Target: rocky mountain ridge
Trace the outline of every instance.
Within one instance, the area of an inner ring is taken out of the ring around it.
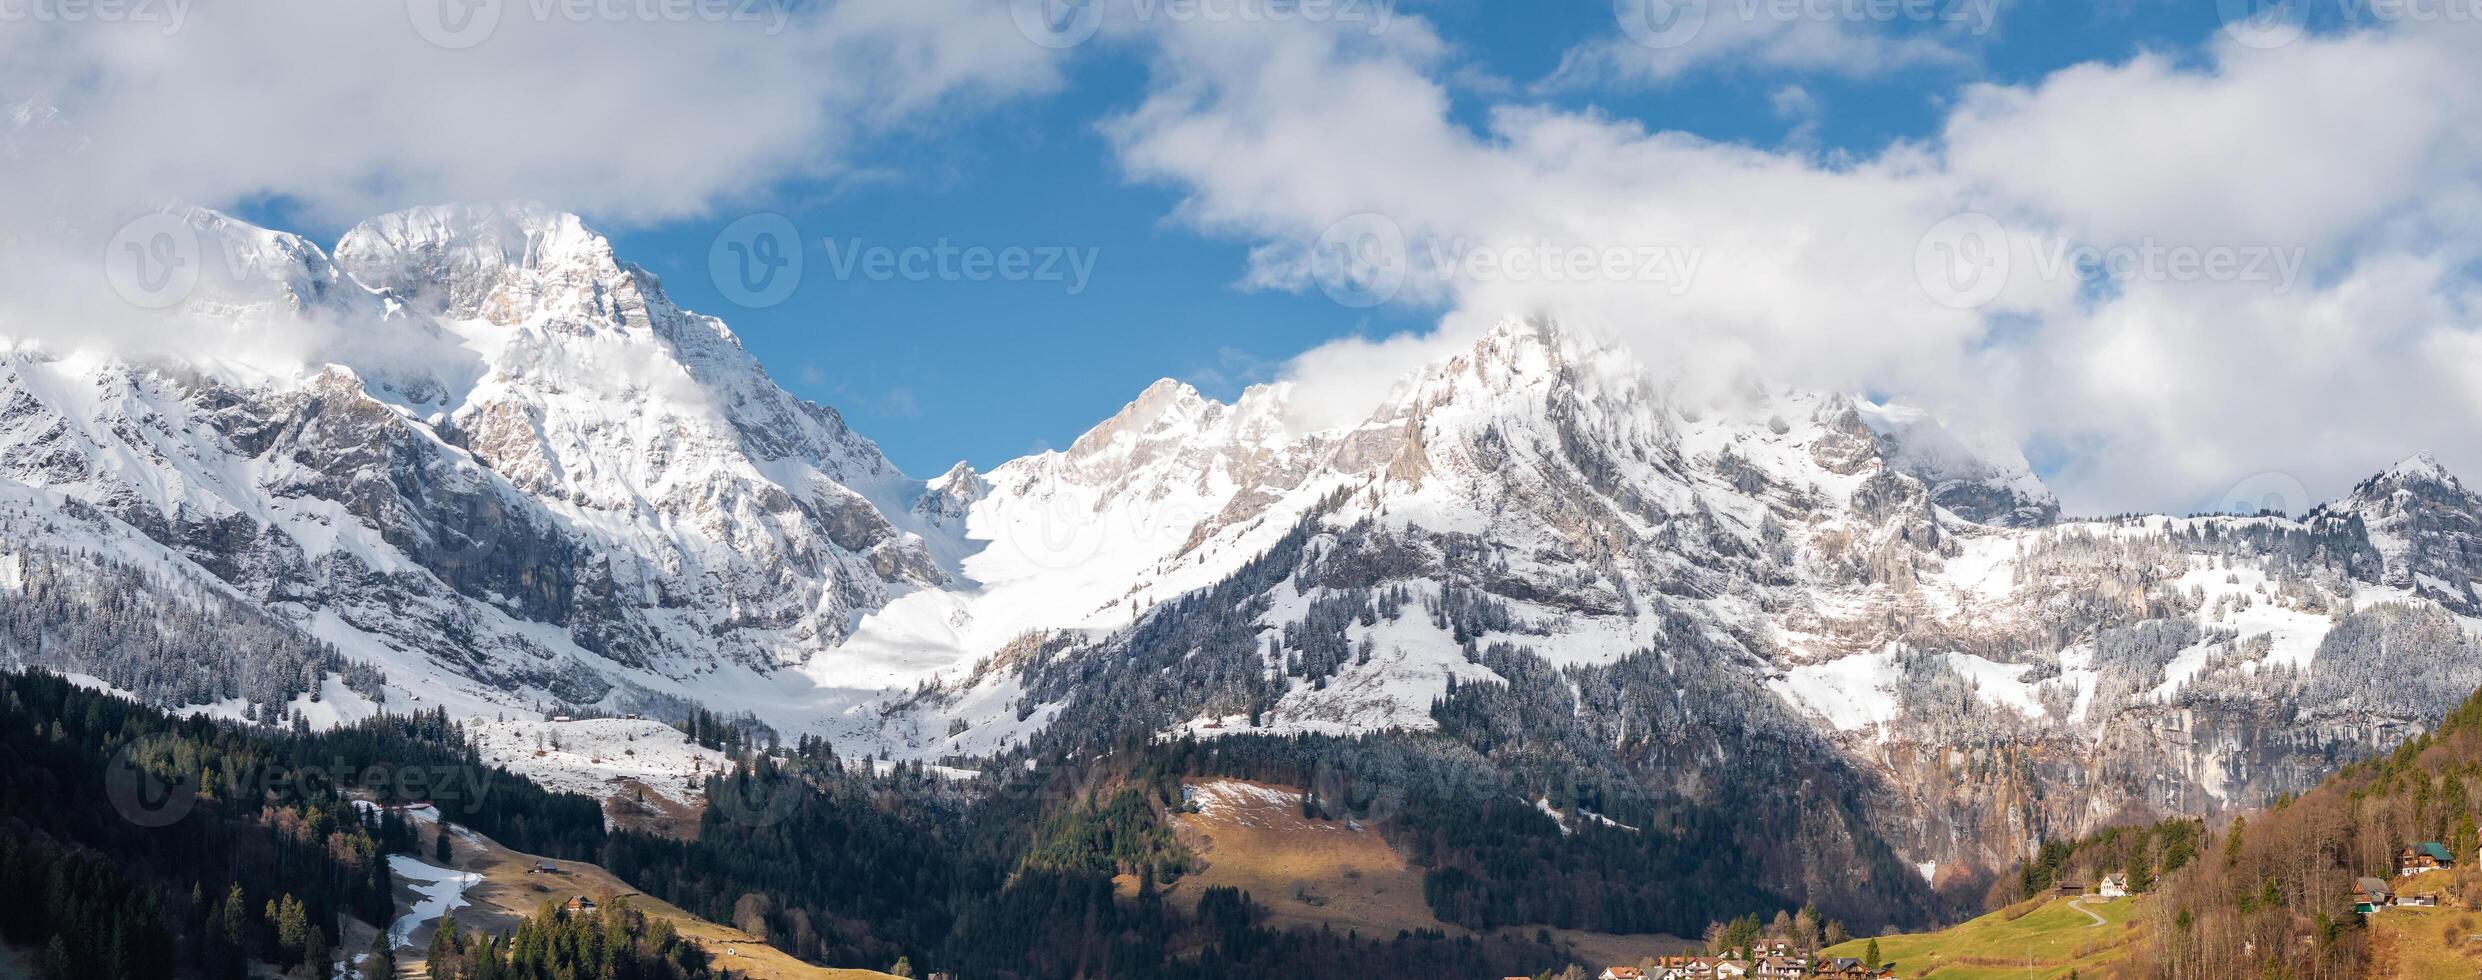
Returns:
[[[66,643],[33,624],[11,631],[6,653],[160,699],[262,717],[337,717],[415,703],[483,715],[559,705],[667,713],[698,704],[895,757],[984,759],[1072,753],[1121,736],[1383,738],[1486,765],[1571,833],[1729,810],[1775,795],[1765,821],[1870,874],[1839,884],[1824,860],[1774,862],[1760,872],[1777,893],[1918,903],[1932,886],[1964,890],[2035,843],[2131,816],[2255,804],[2424,727],[2482,682],[2475,581],[2482,578],[2482,501],[2427,457],[2412,458],[2309,514],[2067,520],[2021,456],[1906,407],[1655,369],[1583,330],[1516,320],[1403,379],[1360,420],[1304,426],[1280,383],[1222,403],[1162,381],[1063,450],[913,481],[834,413],[780,389],[720,321],[683,310],[574,216],[512,205],[417,209],[364,222],[327,251],[205,211],[180,212],[188,226],[243,260],[176,311],[199,338],[284,339],[280,355],[112,354],[14,343],[0,358],[0,475],[10,559],[41,570],[48,602],[76,595],[75,555],[109,555],[99,595],[203,596],[201,644],[291,630],[282,670],[254,672],[209,656],[173,681],[148,667],[182,652],[125,649],[99,626]]]

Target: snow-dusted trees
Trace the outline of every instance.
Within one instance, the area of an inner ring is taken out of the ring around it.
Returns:
[[[384,678],[370,665],[345,660],[334,648],[285,623],[218,593],[191,586],[172,591],[141,569],[82,554],[32,548],[5,556],[16,570],[14,587],[0,604],[0,656],[18,664],[91,675],[158,705],[210,704],[237,699],[270,718],[298,696],[315,695],[327,674],[340,674],[348,687],[368,697],[379,696]]]

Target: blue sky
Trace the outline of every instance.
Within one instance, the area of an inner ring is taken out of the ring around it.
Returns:
[[[789,390],[836,407],[910,473],[931,476],[961,457],[984,469],[1027,451],[1061,447],[1160,377],[1178,377],[1227,400],[1304,350],[1336,337],[1421,330],[1439,311],[1396,305],[1349,310],[1317,294],[1240,287],[1251,243],[1215,236],[1171,220],[1181,189],[1128,179],[1097,124],[1130,108],[1147,93],[1149,69],[1142,51],[1098,43],[1075,52],[1063,90],[993,111],[951,113],[880,136],[864,152],[870,174],[783,182],[716,216],[620,231],[615,248],[661,275],[678,302],[723,317]],[[1972,50],[1980,65],[1919,67],[1867,78],[1807,70],[1702,73],[1662,86],[1626,85],[1535,93],[1522,97],[1720,140],[1780,148],[1803,122],[1775,109],[1775,93],[1797,85],[1817,99],[1813,153],[1875,153],[1892,141],[1931,137],[1959,87],[1980,80],[2018,83],[2080,61],[2125,59],[2142,49],[2183,52],[2206,40],[2218,24],[2209,5],[2141,2],[2097,5],[2082,1],[2009,3]],[[1609,4],[1588,2],[1497,3],[1454,0],[1403,8],[1433,21],[1466,67],[1522,88],[1550,76],[1573,46],[1617,31]],[[837,281],[826,270],[825,239],[889,245],[1064,245],[1097,250],[1092,282],[1076,296],[1058,282]],[[747,212],[781,212],[803,231],[808,257],[803,284],[787,302],[760,310],[741,307],[715,289],[706,269],[709,243],[720,229]],[[1496,94],[1463,92],[1460,110],[1485,105]]]

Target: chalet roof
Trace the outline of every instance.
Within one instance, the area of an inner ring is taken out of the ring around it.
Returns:
[[[2420,855],[2425,855],[2443,863],[2453,861],[2453,855],[2441,842],[2422,842],[2414,845],[2413,850]]]
[[[2358,877],[2356,881],[2356,889],[2365,896],[2377,897],[2386,896],[2390,893],[2385,882],[2375,877]]]

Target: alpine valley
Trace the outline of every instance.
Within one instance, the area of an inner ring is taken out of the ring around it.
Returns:
[[[574,215],[512,205],[423,208],[370,219],[329,248],[202,210],[175,211],[221,260],[175,314],[215,355],[7,343],[0,370],[0,657],[196,714],[314,728],[441,708],[490,732],[561,716],[723,717],[752,737],[941,767],[971,792],[972,773],[1074,770],[1107,758],[1299,788],[1301,809],[1375,829],[1421,873],[1423,899],[1441,924],[1692,935],[1711,918],[1811,904],[1858,929],[1955,917],[2036,846],[2118,824],[2257,807],[2429,728],[2482,684],[2482,497],[2421,455],[2306,513],[2068,519],[2019,453],[1909,408],[1648,364],[1584,327],[1512,318],[1465,350],[1402,378],[1376,410],[1346,425],[1303,424],[1283,383],[1252,388],[1228,405],[1163,380],[1063,449],[920,480],[900,472],[832,409],[788,395],[717,319],[684,310]],[[518,730],[495,759],[540,769]]]

